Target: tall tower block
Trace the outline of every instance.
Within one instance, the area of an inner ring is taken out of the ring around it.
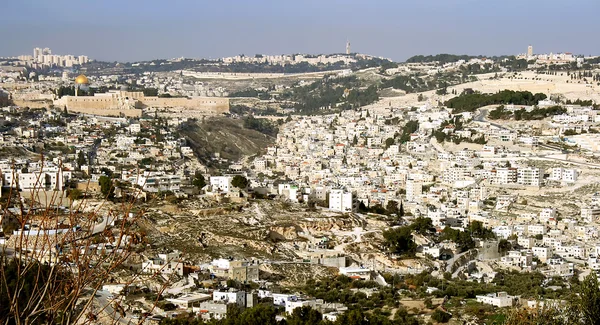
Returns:
[[[532,57],[533,55],[533,48],[530,44],[528,47],[527,54],[528,57]]]
[[[350,42],[348,41],[347,40],[346,47],[346,53],[348,56],[351,52],[350,46]]]

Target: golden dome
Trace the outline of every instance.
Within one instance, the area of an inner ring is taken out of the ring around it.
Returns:
[[[88,79],[85,75],[81,74],[82,75],[77,76],[75,80],[75,83],[78,84],[89,84],[89,80]]]

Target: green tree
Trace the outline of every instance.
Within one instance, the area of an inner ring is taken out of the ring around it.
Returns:
[[[318,311],[308,306],[304,306],[299,308],[295,308],[290,316],[286,320],[288,325],[309,325],[318,324],[322,323],[322,314]]]
[[[150,97],[154,97],[158,96],[158,89],[154,88],[144,88],[143,91],[144,96]]]
[[[474,237],[484,239],[491,239],[495,238],[495,234],[489,228],[485,228],[482,222],[480,221],[472,221],[469,226],[469,230]]]
[[[232,186],[242,189],[248,188],[249,182],[246,177],[239,175],[235,175],[232,180],[231,182]]]
[[[432,319],[433,320],[439,323],[446,323],[451,319],[451,315],[450,314],[445,312],[440,309],[436,309],[433,313],[431,317]]]
[[[394,200],[389,200],[386,206],[387,213],[390,214],[394,214],[398,215],[399,211],[398,202]]]
[[[77,160],[77,164],[79,168],[87,163],[85,155],[83,151],[79,151]]]
[[[385,141],[385,147],[386,149],[390,147],[390,146],[394,144],[394,139],[392,138],[387,138]]]
[[[584,280],[581,284],[578,290],[579,295],[575,299],[573,305],[582,317],[582,324],[587,325],[597,324],[600,320],[600,291],[597,276],[595,272],[591,272]]]
[[[78,200],[82,198],[83,198],[83,193],[81,190],[77,189],[72,189],[67,193],[69,193],[68,195],[69,199],[74,200]]]
[[[239,316],[236,320],[231,320],[233,324],[264,325],[275,325],[279,323],[276,320],[276,316],[277,312],[273,306],[262,304],[244,310]]]
[[[498,251],[500,254],[504,254],[510,250],[512,249],[512,245],[509,241],[505,239],[501,239],[498,244]]]
[[[196,171],[192,183],[196,188],[200,190],[206,186],[206,182],[204,177],[200,171]]]
[[[433,226],[432,221],[430,218],[426,217],[419,217],[415,219],[415,220],[410,226],[414,231],[422,235],[427,235],[432,233],[436,230]]]
[[[114,196],[114,189],[113,182],[111,178],[107,176],[101,176],[98,181],[100,186],[101,192],[102,193],[104,197],[111,198]]]
[[[413,256],[416,251],[417,246],[413,239],[412,233],[412,229],[406,226],[402,227],[392,228],[387,230],[383,232],[384,241],[384,245],[393,253],[401,255]]]

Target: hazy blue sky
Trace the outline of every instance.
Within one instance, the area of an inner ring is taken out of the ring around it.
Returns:
[[[31,53],[33,47],[49,47],[57,54],[84,54],[96,59],[126,61],[179,57],[218,57],[242,54],[327,53],[344,52],[347,37],[351,42],[353,51],[402,60],[416,54],[433,54],[440,53],[496,55],[523,53],[531,42],[535,52],[572,52],[576,54],[600,54],[600,44],[596,35],[600,27],[600,21],[596,17],[600,11],[600,0],[411,0],[366,0],[362,1],[346,0],[221,0],[217,1],[185,0],[156,1],[152,0],[78,0],[4,0],[0,7],[0,57]]]

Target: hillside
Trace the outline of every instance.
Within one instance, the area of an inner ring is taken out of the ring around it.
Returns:
[[[221,166],[222,163],[214,159],[215,153],[219,153],[220,157],[227,160],[230,163],[238,160],[245,156],[257,155],[259,152],[275,142],[275,138],[251,129],[245,129],[243,126],[243,120],[224,117],[207,117],[200,121],[196,121],[188,122],[181,127],[180,131],[181,135],[185,137],[197,156],[203,164],[209,167],[225,167],[229,164],[226,162]]]

